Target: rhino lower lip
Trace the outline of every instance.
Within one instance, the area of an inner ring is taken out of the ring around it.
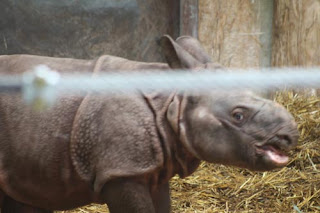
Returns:
[[[274,164],[277,165],[282,166],[288,163],[289,159],[289,157],[278,147],[277,146],[268,144],[268,145],[257,146],[257,153],[264,156]]]

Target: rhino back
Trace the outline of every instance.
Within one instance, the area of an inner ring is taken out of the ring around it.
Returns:
[[[43,56],[27,55],[0,55],[0,70],[1,74],[22,74],[23,72],[30,71],[36,66],[40,64],[46,65],[50,68],[59,72],[66,73],[71,73],[92,72],[95,62],[94,60],[86,60],[66,58],[56,58]]]

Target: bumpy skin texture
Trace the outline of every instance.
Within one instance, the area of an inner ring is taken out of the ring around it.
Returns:
[[[48,212],[73,208],[90,203],[107,203],[111,212],[170,212],[169,179],[176,174],[185,177],[195,171],[201,160],[263,171],[283,166],[288,162],[284,152],[293,148],[297,141],[298,133],[292,117],[284,108],[268,100],[262,99],[247,91],[211,91],[206,94],[175,92],[169,95],[156,92],[145,94],[138,91],[132,94],[112,96],[88,94],[86,97],[76,96],[60,98],[55,106],[46,112],[34,112],[30,107],[25,105],[18,96],[0,95],[0,179],[2,212]],[[181,37],[174,41],[165,35],[160,42],[168,64],[137,62],[111,56],[104,56],[92,61],[24,55],[0,56],[0,71],[16,74],[32,69],[36,64],[45,64],[51,68],[60,72],[73,73],[91,71],[96,76],[111,69],[129,70],[187,68],[197,71],[204,68],[222,68],[218,65],[212,62],[196,39],[189,37]]]

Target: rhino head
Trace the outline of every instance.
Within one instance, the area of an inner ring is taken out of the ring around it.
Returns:
[[[228,91],[216,90],[205,93],[187,92],[178,94],[169,105],[166,116],[170,124],[184,146],[192,155],[202,160],[214,163],[219,163],[227,165],[231,165],[258,171],[265,171],[284,166],[288,163],[289,159],[286,153],[296,145],[299,136],[296,124],[291,114],[282,106],[272,101],[258,97],[252,91],[244,91],[232,90]],[[169,65],[173,68],[186,68],[196,70],[221,68],[221,66],[211,62],[210,58],[205,52],[197,40],[186,36],[178,38],[175,42],[170,37],[166,36],[162,38],[161,43]]]

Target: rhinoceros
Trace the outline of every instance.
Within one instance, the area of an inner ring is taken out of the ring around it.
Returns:
[[[288,162],[288,151],[295,147],[298,137],[297,126],[293,118],[285,108],[274,102],[257,96],[249,91],[220,91],[213,90],[205,93],[193,91],[177,91],[173,93],[133,91],[131,95],[126,94],[114,96],[88,93],[85,97],[74,95],[61,97],[52,108],[44,112],[36,112],[22,101],[18,95],[1,94],[0,99],[0,179],[2,212],[49,212],[74,208],[91,203],[106,203],[111,213],[130,212],[148,213],[157,212],[170,212],[170,193],[168,181],[177,174],[182,178],[192,174],[202,161],[240,167],[258,171],[265,171],[285,166]],[[185,35],[175,40],[166,35],[161,38],[159,42],[168,63],[147,63],[133,61],[118,57],[105,55],[95,60],[83,60],[26,55],[0,55],[0,69],[2,74],[20,74],[33,68],[40,63],[62,73],[79,73],[91,71],[95,75],[113,70],[134,70],[155,69],[167,72],[171,69],[193,70],[195,74],[203,69],[222,69],[219,65],[212,62],[197,39]]]

